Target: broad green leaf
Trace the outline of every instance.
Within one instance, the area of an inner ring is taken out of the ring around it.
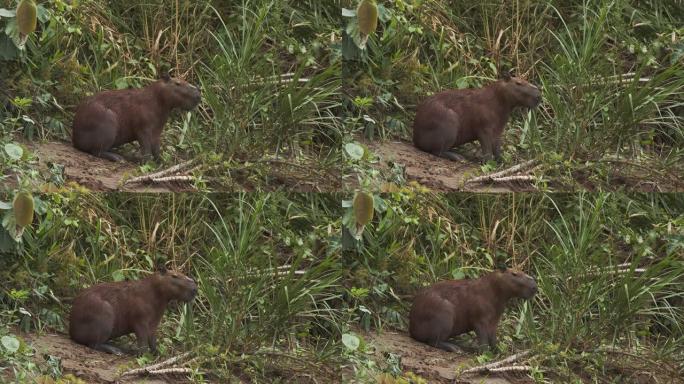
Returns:
[[[20,346],[20,342],[19,341],[16,337],[9,335],[5,336],[3,336],[0,340],[3,346],[8,352],[13,353],[17,352]]]
[[[352,334],[348,334],[346,333],[342,335],[342,342],[348,350],[354,351],[358,349],[360,345],[360,341],[358,337]]]
[[[23,154],[23,150],[19,145],[12,143],[9,143],[5,144],[4,149],[7,154],[11,159],[15,160],[19,160],[21,159]]]

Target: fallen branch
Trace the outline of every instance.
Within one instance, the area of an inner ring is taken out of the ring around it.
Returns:
[[[516,165],[498,172],[493,173],[473,178],[466,181],[466,183],[488,181],[494,181],[494,179],[498,179],[524,170],[533,166],[536,164],[536,160],[529,160],[529,161]]]
[[[172,367],[174,368],[169,368],[157,370],[149,371],[148,370],[147,374],[155,375],[172,374],[180,374],[184,373],[186,374],[193,373],[194,370],[190,368],[180,368]]]
[[[154,173],[147,174],[129,179],[124,182],[124,184],[137,183],[161,178],[165,176],[179,171],[190,166],[194,160],[190,160],[171,167]]]
[[[523,181],[535,181],[536,177],[535,176],[527,175],[517,175],[513,176],[509,176],[498,178],[492,178],[492,181],[497,182],[502,182]]]
[[[195,180],[194,176],[180,175],[178,176],[170,176],[158,178],[153,178],[150,180],[156,183],[169,182],[191,182]]]
[[[508,357],[499,361],[467,369],[468,370],[463,371],[463,374],[479,373],[488,372],[496,372],[492,371],[506,364],[512,363],[523,358],[527,356],[531,353],[531,350],[527,350]]]
[[[130,370],[122,374],[121,376],[141,374],[142,373],[149,373],[152,371],[157,371],[163,368],[171,365],[190,356],[192,352],[187,352],[182,354],[168,359],[159,363],[158,363],[144,367],[139,368]]]

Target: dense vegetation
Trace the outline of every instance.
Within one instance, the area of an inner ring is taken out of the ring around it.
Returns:
[[[344,45],[345,126],[351,134],[346,140],[402,138],[409,140],[416,104],[426,96],[442,89],[482,86],[499,77],[502,71],[511,70],[542,87],[544,100],[536,111],[515,114],[504,137],[504,164],[511,165],[530,158],[544,162],[546,176],[566,187],[613,188],[618,185],[634,186],[641,180],[658,180],[667,186],[667,178],[682,173],[684,134],[684,28],[684,6],[678,0],[654,1],[603,0],[597,1],[528,0],[504,1],[456,2],[443,0],[413,1],[379,1],[379,30],[370,36],[365,50],[359,50],[351,43]],[[367,171],[369,158],[349,170]],[[388,179],[388,174],[373,174],[371,178]],[[345,19],[346,25],[354,25],[354,17]]]
[[[405,329],[411,296],[420,288],[438,280],[480,276],[503,261],[536,277],[541,291],[533,301],[515,305],[505,316],[499,333],[505,356],[531,347],[537,355],[529,362],[534,368],[530,375],[539,382],[639,382],[637,378],[646,371],[646,382],[670,382],[684,373],[684,223],[684,195],[571,194],[555,195],[536,194],[514,195],[461,194],[435,195],[396,193],[376,198],[376,220],[364,230],[362,241],[347,245],[344,260],[347,272],[343,280],[346,303],[354,312],[348,329],[360,335],[359,329]],[[396,373],[396,361],[389,356],[377,365],[368,363],[370,345],[358,349],[344,372],[357,377],[371,377],[379,369]]]
[[[198,110],[172,120],[163,136],[163,161],[160,167],[171,166],[183,160],[198,158],[202,165],[199,172],[212,188],[241,189],[246,182],[227,170],[235,169],[248,174],[251,189],[270,188],[269,172],[275,165],[293,163],[282,172],[293,173],[309,168],[330,172],[330,165],[337,157],[335,149],[342,135],[336,111],[340,103],[340,59],[333,46],[339,8],[335,1],[307,1],[257,0],[172,2],[166,1],[114,1],[88,0],[76,2],[50,0],[38,3],[38,31],[29,37],[24,50],[18,50],[12,39],[14,19],[4,12],[0,16],[0,76],[3,92],[0,108],[0,146],[17,141],[27,142],[58,139],[69,140],[74,106],[87,95],[100,90],[143,86],[166,70],[200,86],[203,91],[203,101]],[[0,168],[5,176],[9,171],[40,182],[50,177],[37,175],[34,155],[17,159],[0,150]],[[15,1],[2,0],[0,7],[13,12]]]
[[[280,376],[302,382],[311,377],[328,382],[336,377],[339,364],[334,358],[341,350],[338,340],[344,312],[339,307],[341,270],[336,252],[339,244],[339,199],[325,194],[296,195],[272,194],[163,195],[109,194],[105,195],[53,194],[36,197],[36,218],[32,227],[25,232],[20,243],[13,243],[3,228],[0,233],[0,336],[18,335],[18,331],[64,331],[71,299],[78,290],[98,282],[142,278],[160,262],[185,271],[199,282],[200,293],[194,302],[169,311],[160,330],[160,352],[166,358],[191,349],[200,355],[197,371],[209,372],[205,378],[224,383],[237,377],[269,382]],[[0,374],[1,382],[15,369],[19,380],[39,374],[53,374],[48,360],[35,354],[34,346],[23,344],[19,351],[12,353],[0,346],[0,366],[9,367]]]
[[[684,198],[679,195],[572,194],[550,195],[418,194],[406,191],[375,196],[375,218],[367,225],[359,241],[339,234],[345,221],[339,203],[342,196],[315,194],[216,194],[212,195],[56,194],[36,196],[36,218],[17,244],[2,230],[0,261],[0,335],[22,339],[21,332],[64,331],[71,298],[77,290],[97,282],[143,277],[160,260],[186,271],[198,280],[201,292],[194,303],[171,309],[160,329],[162,359],[192,350],[200,358],[190,365],[198,372],[192,380],[243,378],[260,381],[281,380],[331,380],[342,375],[355,382],[372,382],[379,372],[407,375],[396,362],[377,360],[361,331],[405,330],[412,295],[422,286],[441,279],[478,277],[502,261],[535,275],[541,290],[533,301],[512,305],[499,329],[502,357],[524,349],[534,350],[531,375],[537,382],[582,380],[592,376],[607,382],[634,379],[646,371],[662,382],[683,375],[684,342]],[[19,375],[58,375],[51,371],[50,358],[35,356],[35,345],[23,344],[18,353],[1,348],[2,356]],[[479,361],[498,357],[486,352]],[[472,344],[471,336],[461,340]]]

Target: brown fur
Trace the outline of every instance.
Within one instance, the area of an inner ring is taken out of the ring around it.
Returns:
[[[146,278],[141,280],[97,284],[84,290],[74,299],[69,320],[69,334],[73,341],[96,349],[111,353],[120,354],[120,350],[106,343],[108,340],[135,332],[139,348],[147,346],[156,354],[156,331],[166,308],[171,300],[190,302],[197,294],[197,286],[194,280],[178,272],[163,269]]]
[[[537,292],[537,285],[533,278],[519,271],[509,269],[504,271],[498,270],[477,279],[467,280],[449,280],[439,282],[421,291],[415,296],[409,317],[409,329],[411,337],[418,341],[449,351],[457,351],[457,347],[446,341],[451,337],[474,330],[479,340],[480,346],[484,349],[488,344],[493,351],[497,348],[496,329],[507,302],[514,297],[529,299]]]
[[[172,79],[167,75],[143,88],[105,91],[96,94],[83,101],[77,108],[74,119],[72,133],[72,144],[78,149],[112,161],[122,161],[123,157],[110,151],[111,149],[136,140],[139,144],[142,160],[147,159],[151,155],[158,160],[160,152],[160,136],[171,111],[176,108],[187,110],[194,108],[201,101],[201,94],[198,88],[180,79]]]
[[[483,88],[442,91],[426,99],[418,106],[413,127],[413,142],[416,147],[432,154],[454,160],[460,160],[464,158],[449,150],[457,146],[477,140],[480,144],[484,161],[494,158],[499,162],[501,157],[501,137],[505,126],[513,109],[517,107],[535,107],[541,100],[541,91],[535,86],[522,79],[508,76]]]

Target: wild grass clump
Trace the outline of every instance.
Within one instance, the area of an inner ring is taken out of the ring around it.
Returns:
[[[143,86],[156,79],[165,70],[202,87],[203,100],[198,109],[180,119],[172,117],[163,134],[163,163],[170,166],[182,159],[198,158],[204,171],[227,181],[226,162],[257,162],[264,158],[285,157],[292,162],[301,159],[312,164],[314,168],[325,168],[330,159],[336,156],[338,143],[343,135],[337,116],[339,106],[340,64],[331,35],[339,26],[337,21],[338,5],[333,2],[266,0],[244,0],[227,2],[109,1],[95,0],[73,3],[54,0],[43,3],[44,19],[35,35],[30,37],[25,51],[13,60],[2,60],[0,75],[13,101],[5,109],[5,95],[1,96],[0,108],[8,112],[0,121],[0,129],[9,138],[69,140],[74,107],[87,96],[101,90]]]
[[[3,283],[0,287],[0,315],[7,324],[14,324],[28,331],[43,330],[64,331],[71,299],[78,290],[99,282],[143,278],[160,262],[184,271],[198,282],[200,293],[193,302],[168,311],[160,328],[160,352],[168,356],[190,350],[200,355],[202,370],[210,372],[211,377],[229,380],[236,374],[264,381],[275,371],[298,375],[303,365],[315,377],[330,377],[337,368],[330,356],[339,348],[334,341],[339,331],[340,270],[337,266],[335,229],[339,216],[337,199],[331,195],[290,195],[274,193],[270,194],[201,195],[55,194],[39,197],[37,204],[46,209],[23,238],[19,248],[2,252],[0,261]]]
[[[505,316],[499,334],[507,354],[527,348],[535,349],[541,356],[533,364],[551,377],[565,381],[591,374],[607,378],[628,377],[635,368],[619,355],[641,355],[667,362],[662,378],[678,377],[682,370],[676,350],[684,345],[684,288],[684,275],[682,231],[684,201],[680,195],[619,194],[491,195],[477,194],[421,195],[395,193],[382,196],[383,205],[356,248],[345,251],[348,270],[345,278],[352,329],[395,327],[405,329],[412,296],[421,288],[437,280],[479,277],[503,261],[520,268],[536,277],[540,290],[534,301],[514,305]],[[653,363],[639,362],[640,369],[655,369]]]
[[[502,71],[511,69],[542,87],[544,96],[543,104],[529,116],[517,114],[506,134],[508,161],[519,158],[555,156],[578,161],[595,160],[614,156],[630,159],[657,158],[663,166],[682,158],[680,148],[684,142],[684,121],[681,114],[684,79],[681,20],[684,16],[682,5],[676,1],[636,3],[620,0],[582,1],[537,1],[521,0],[510,2],[488,1],[472,4],[447,2],[438,0],[403,3],[381,2],[379,30],[369,38],[367,50],[359,53],[357,59],[344,62],[349,98],[370,98],[371,107],[363,110],[369,119],[347,121],[348,131],[382,138],[395,137],[410,138],[412,120],[417,103],[428,95],[446,88],[478,87],[496,79]],[[352,116],[357,105],[349,102],[346,106]]]

